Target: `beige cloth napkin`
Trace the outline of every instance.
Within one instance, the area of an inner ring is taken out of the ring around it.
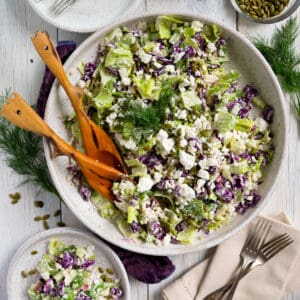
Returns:
[[[269,221],[272,225],[272,229],[270,238],[283,233],[288,233],[294,240],[294,242],[267,262],[264,266],[256,268],[241,280],[234,297],[234,300],[272,300],[281,299],[285,294],[295,290],[300,289],[300,259],[299,255],[300,249],[300,230],[292,226],[290,221],[283,212],[274,218],[262,217],[258,217],[254,222],[260,218]],[[210,293],[227,283],[235,271],[239,263],[239,253],[248,234],[250,226],[249,226],[231,238],[222,243],[216,250],[213,256],[207,259],[192,269],[165,289],[162,293],[164,300],[201,300]]]

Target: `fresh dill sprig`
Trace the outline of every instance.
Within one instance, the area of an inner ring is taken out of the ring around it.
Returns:
[[[300,73],[299,69],[300,59],[300,55],[296,51],[295,43],[299,30],[299,25],[296,17],[292,17],[283,25],[276,29],[270,41],[262,37],[250,37],[251,40],[256,47],[264,56],[271,66],[274,72],[278,77],[281,83],[283,89],[293,97],[295,93],[300,95]],[[300,117],[300,103],[297,99],[294,103],[298,117]]]
[[[162,84],[161,92],[158,100],[151,105],[145,107],[141,104],[130,101],[127,108],[127,112],[122,120],[124,125],[122,129],[123,134],[128,137],[133,136],[137,139],[145,138],[153,132],[157,131],[160,127],[166,110],[170,103],[171,99],[175,92],[173,87],[174,83],[173,81],[167,81]]]
[[[43,150],[41,137],[15,126],[0,116],[0,149],[6,156],[7,165],[18,174],[25,176],[25,180],[20,184],[31,183],[48,192],[60,197],[56,189],[53,184],[49,174]],[[0,106],[4,104],[10,95],[10,89],[6,89],[2,95],[0,95]]]

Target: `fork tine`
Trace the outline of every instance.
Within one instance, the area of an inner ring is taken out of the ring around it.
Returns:
[[[255,238],[256,233],[260,227],[261,223],[261,220],[259,220],[255,225],[254,227],[251,227],[250,233],[247,238],[243,246],[242,250],[246,248],[249,248],[250,247],[252,243]]]
[[[253,238],[252,239],[248,246],[248,248],[254,251],[256,250],[259,243],[262,237],[263,231],[264,233],[264,228],[266,224],[264,221],[260,220],[259,219],[259,223],[255,229]]]
[[[73,4],[76,1],[74,0],[56,0],[50,8],[50,13],[55,16],[59,15],[60,14]]]
[[[57,6],[61,5],[62,2],[65,2],[65,0],[55,0],[53,4],[50,6],[49,10],[51,13],[55,11],[56,10]]]
[[[267,225],[267,223],[263,221],[262,220],[259,230],[256,235],[256,238],[253,244],[252,243],[252,247],[253,251],[256,251],[257,250],[261,240],[265,231],[265,229]]]
[[[272,227],[271,224],[265,223],[264,231],[261,237],[259,244],[258,244],[256,249],[259,250],[262,248],[265,243],[267,238],[268,238],[271,228]]]
[[[280,248],[290,242],[293,242],[293,239],[289,237],[288,237],[284,239],[279,241],[266,251],[265,250],[264,255],[268,257],[268,256],[272,255],[272,253],[276,252],[276,250]]]
[[[282,250],[295,241],[291,238],[278,245],[276,246],[278,247],[274,247],[271,251],[266,254],[267,260],[271,259],[273,257],[277,254]]]
[[[288,238],[288,234],[286,233],[284,233],[279,236],[274,238],[264,245],[261,250],[263,252],[268,251],[272,246],[278,242],[284,240],[287,236]]]

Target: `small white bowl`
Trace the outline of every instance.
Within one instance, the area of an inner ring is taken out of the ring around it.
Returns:
[[[220,27],[229,44],[230,67],[241,73],[242,84],[250,83],[256,87],[264,100],[275,108],[274,121],[272,125],[272,130],[275,134],[274,141],[276,149],[272,162],[265,171],[264,183],[260,185],[259,192],[262,198],[255,208],[250,210],[244,215],[237,215],[219,230],[206,236],[201,240],[197,240],[193,245],[174,245],[158,246],[141,243],[133,243],[124,238],[115,226],[108,220],[101,218],[93,204],[82,200],[77,192],[76,188],[67,181],[67,172],[68,158],[51,159],[48,144],[44,142],[45,153],[50,173],[57,189],[71,211],[92,231],[104,239],[125,249],[149,255],[177,255],[209,248],[218,244],[239,231],[257,215],[271,198],[270,197],[277,180],[279,172],[283,163],[287,147],[286,142],[287,131],[285,99],[277,79],[270,66],[257,49],[242,35],[236,31],[212,19],[196,15],[164,12],[164,15],[175,15],[189,19],[198,20],[207,23],[214,23]],[[99,41],[114,28],[124,24],[128,26],[135,24],[141,21],[152,21],[158,16],[147,14],[142,16],[132,18],[110,25],[95,33],[82,43],[66,62],[65,69],[71,75],[70,80],[74,83],[78,82],[80,74],[74,70],[83,61],[94,61]],[[58,134],[66,140],[71,139],[61,117],[72,112],[67,96],[56,81],[50,93],[45,114],[45,120]]]
[[[16,253],[10,263],[7,278],[7,292],[8,300],[28,300],[27,291],[30,287],[38,278],[38,274],[33,275],[26,278],[21,277],[21,271],[28,271],[36,268],[38,262],[47,251],[48,247],[48,242],[53,238],[58,239],[67,244],[74,244],[80,246],[91,245],[95,246],[94,252],[96,256],[96,264],[104,268],[104,269],[109,268],[113,270],[116,277],[120,279],[120,281],[124,295],[121,299],[124,300],[131,300],[129,283],[126,271],[122,263],[116,254],[106,245],[96,237],[84,231],[77,229],[64,227],[66,228],[57,228],[41,232],[31,238],[22,245]],[[30,255],[33,250],[39,251],[36,255]]]
[[[278,22],[283,20],[289,17],[296,11],[300,4],[300,0],[289,0],[289,2],[285,8],[283,9],[281,13],[275,16],[268,18],[265,19],[261,18],[254,18],[247,14],[241,9],[236,0],[231,0],[231,3],[234,8],[240,15],[249,20],[258,23],[266,24],[270,24]]]

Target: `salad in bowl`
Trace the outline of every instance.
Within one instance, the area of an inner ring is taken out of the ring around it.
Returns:
[[[69,179],[76,185],[83,200],[92,201],[101,216],[110,219],[130,242],[140,241],[154,245],[190,244],[213,231],[219,230],[236,215],[245,213],[259,202],[261,197],[257,190],[264,179],[263,170],[272,159],[274,151],[273,136],[270,126],[273,120],[273,107],[265,102],[252,82],[244,83],[238,71],[231,68],[228,53],[228,40],[223,37],[221,29],[214,24],[168,16],[158,16],[154,21],[142,21],[133,26],[121,26],[108,33],[100,43],[95,61],[84,62],[79,67],[81,78],[78,84],[84,89],[83,105],[90,118],[109,133],[118,147],[130,175],[113,185],[112,190],[115,196],[113,203],[90,189],[83,179],[77,166],[69,166]],[[79,127],[75,116],[71,115],[66,118],[65,125],[69,129],[78,148],[82,148]]]

